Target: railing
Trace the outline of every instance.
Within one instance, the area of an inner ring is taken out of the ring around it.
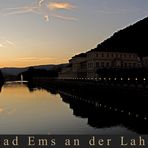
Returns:
[[[107,80],[112,81],[110,80],[116,81],[120,81],[118,80],[123,81],[133,81],[134,79],[135,83],[137,81],[141,81],[142,80],[144,82],[148,79],[144,78],[136,78],[138,77],[133,78],[129,77],[127,78],[119,77],[121,78],[113,77],[115,78],[107,77],[94,77],[96,78],[90,77],[87,78],[83,77],[79,78],[75,77],[74,78],[70,77],[67,77],[63,78],[57,78],[63,80],[69,80],[67,79],[72,80],[85,80],[83,81],[87,80],[102,81],[102,80],[107,81]]]

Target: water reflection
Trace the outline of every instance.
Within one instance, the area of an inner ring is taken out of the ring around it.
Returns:
[[[0,82],[0,94],[2,90],[3,83]]]
[[[109,108],[111,104],[106,104],[100,100],[96,99],[90,99],[90,96],[85,92],[80,92],[74,89],[65,90],[57,89],[53,87],[42,86],[38,86],[31,84],[10,83],[4,85],[2,91],[0,95],[0,134],[127,134],[144,133],[144,130],[137,126],[140,122],[135,118],[127,118],[127,114],[119,113],[114,111]],[[134,126],[132,121],[136,121]],[[96,97],[102,97],[101,94]],[[141,123],[144,123],[142,119]]]
[[[0,95],[0,134],[91,134],[98,133],[102,134],[109,133],[107,134],[116,133],[131,133],[124,128],[118,127],[113,127],[109,129],[109,130],[105,128],[101,129],[95,129],[87,125],[87,119],[77,118],[73,115],[73,111],[69,109],[69,104],[64,103],[61,98],[60,95],[55,93],[56,91],[51,90],[54,94],[49,93],[50,90],[45,90],[42,88],[35,88],[31,89],[31,93],[29,88],[26,88],[27,84],[13,83],[8,83],[3,86],[2,91]]]
[[[29,82],[28,81],[27,86],[30,92],[32,92],[36,90],[36,89],[40,90],[44,89],[45,90],[51,94],[56,95],[58,94],[58,89],[57,89],[53,87],[49,87],[45,85],[38,86],[31,82]]]
[[[113,107],[110,105],[102,104],[102,103],[97,101],[93,101],[88,99],[75,96],[71,96],[71,97],[66,94],[61,92],[60,94],[62,98],[63,101],[70,104],[70,108],[73,109],[73,114],[76,116],[83,118],[88,118],[88,124],[96,128],[104,128],[118,126],[120,125],[140,134],[147,134],[148,132],[146,129],[147,129],[147,121],[141,116],[138,118],[134,112],[129,115],[129,112],[126,111],[119,108],[118,106],[118,109]]]
[[[55,89],[51,87],[44,86],[41,88],[43,88],[50,92],[54,92],[55,94],[59,93],[62,99],[65,103],[69,104],[69,109],[70,107],[73,111],[73,115],[77,117],[88,119],[88,120],[87,124],[95,128],[101,129],[104,128],[116,127],[121,126],[131,130],[132,131],[139,134],[147,134],[148,112],[147,105],[146,101],[148,96],[147,93],[139,92],[134,92],[130,91],[128,92],[124,90],[121,91],[117,90],[108,90],[102,89],[95,91],[83,89],[75,88],[71,89]]]

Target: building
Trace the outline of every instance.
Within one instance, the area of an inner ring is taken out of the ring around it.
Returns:
[[[60,79],[69,79],[73,78],[72,67],[73,66],[69,64],[69,65],[63,68],[59,73],[58,79],[59,78]]]
[[[142,59],[143,65],[144,68],[148,69],[148,55],[147,57],[143,57]]]
[[[73,79],[74,78],[86,78],[87,76],[87,54],[86,53],[82,53],[82,54],[77,55],[73,57],[71,57],[73,58],[69,60],[69,62],[72,66]]]
[[[140,68],[142,67],[142,63],[139,57],[136,53],[117,52],[111,52],[113,51],[108,52],[101,50],[103,51],[97,50],[91,50],[91,51],[77,55],[73,57],[69,60],[69,64],[72,65],[68,68],[64,68],[62,72],[60,73],[60,77],[67,78],[95,78],[99,77],[99,70],[101,71],[105,69],[105,70],[109,69],[107,70],[113,69],[111,70],[118,69],[135,69]],[[145,61],[145,64],[147,60],[147,68],[148,66],[148,56],[146,61],[146,59],[142,59]]]
[[[89,52],[87,52],[87,76],[88,78],[92,78],[97,77],[97,71],[99,71],[99,69],[127,69],[140,68],[141,66],[141,64],[140,59],[136,53],[132,53],[116,52],[111,52],[97,51],[93,50]]]

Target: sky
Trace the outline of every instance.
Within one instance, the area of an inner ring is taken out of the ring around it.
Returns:
[[[67,63],[70,58],[76,54],[88,51],[93,48],[94,48],[100,43],[109,37],[115,32],[128,26],[148,16],[148,1],[146,0],[140,1],[142,0],[0,0],[0,67],[23,67],[37,65],[50,64],[54,64]]]

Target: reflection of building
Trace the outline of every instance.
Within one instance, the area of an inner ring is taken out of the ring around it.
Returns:
[[[93,78],[97,77],[97,71],[99,71],[99,69],[131,69],[140,68],[142,65],[140,59],[136,53],[115,52],[107,52],[95,50],[91,50],[91,51],[77,55],[73,57],[69,61],[71,67],[63,69],[62,73],[60,73],[60,77],[75,78]],[[147,59],[147,68],[148,66],[148,57]]]

